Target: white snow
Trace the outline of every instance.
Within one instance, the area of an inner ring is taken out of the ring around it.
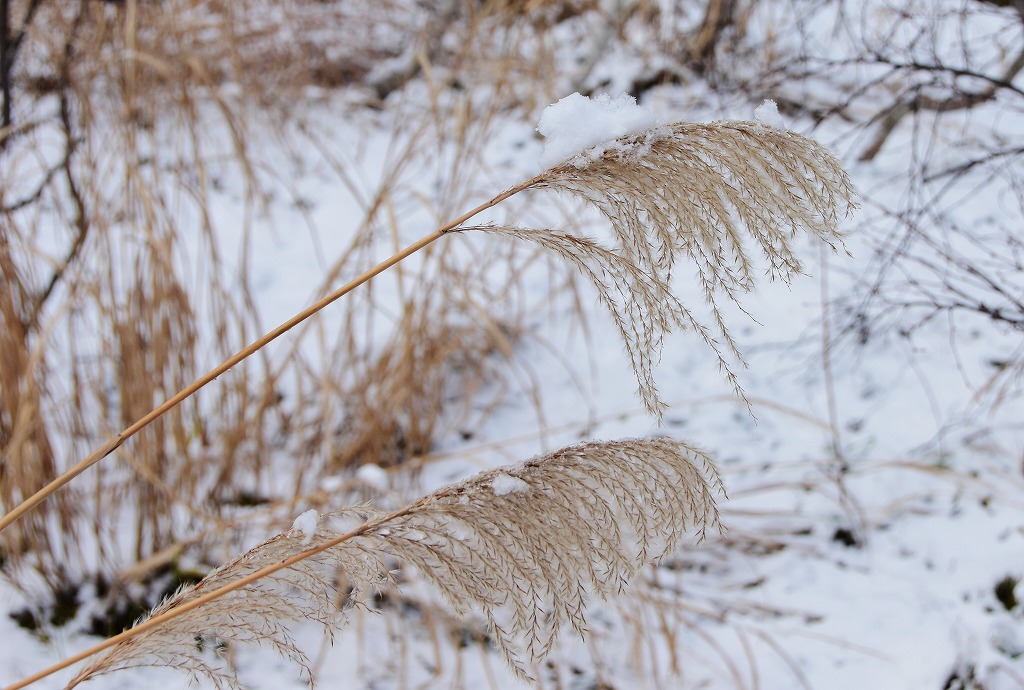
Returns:
[[[754,116],[757,121],[768,126],[779,129],[787,129],[786,125],[778,110],[776,102],[770,99],[765,99],[763,103],[754,110]]]
[[[368,463],[359,467],[356,473],[356,477],[365,484],[379,491],[386,491],[390,485],[387,471],[378,465],[373,463]]]
[[[591,161],[600,156],[609,147],[601,145],[624,136],[636,134],[656,127],[661,124],[658,117],[650,110],[638,105],[634,97],[624,94],[613,98],[606,93],[591,98],[574,93],[545,108],[536,129],[546,140],[540,163],[541,169],[548,169],[588,149],[595,148],[589,154]]]
[[[496,496],[503,496],[511,494],[522,494],[529,493],[530,489],[530,485],[520,478],[504,473],[499,473],[494,478],[492,484],[492,490]]]
[[[301,532],[303,536],[302,544],[305,545],[310,543],[315,535],[319,522],[319,515],[316,509],[311,509],[304,512],[294,519],[292,526],[292,530]]]
[[[345,478],[340,475],[329,475],[320,479],[319,484],[319,488],[327,492],[333,492],[342,488],[345,484]]]

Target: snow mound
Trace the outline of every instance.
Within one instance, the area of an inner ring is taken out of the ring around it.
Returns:
[[[496,496],[503,496],[514,493],[521,494],[529,493],[530,489],[530,485],[520,478],[504,473],[499,473],[494,478],[492,484],[492,490]]]
[[[565,161],[587,149],[598,147],[588,155],[591,161],[601,156],[608,147],[601,145],[621,137],[642,132],[659,126],[661,122],[653,112],[638,105],[634,97],[624,94],[613,98],[606,93],[591,98],[574,93],[545,108],[536,129],[546,139],[539,165],[545,170]]]
[[[292,525],[292,530],[301,532],[303,535],[302,545],[309,544],[315,535],[319,522],[319,515],[316,509],[310,509],[299,515],[294,521]]]
[[[777,104],[774,100],[766,99],[763,103],[754,110],[754,116],[757,121],[768,126],[779,129],[787,129],[786,125],[778,110]]]

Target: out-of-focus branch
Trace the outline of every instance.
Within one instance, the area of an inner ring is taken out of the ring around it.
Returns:
[[[2,91],[2,124],[5,129],[12,124],[11,111],[11,84],[10,75],[13,58],[11,47],[9,22],[10,18],[10,5],[9,0],[0,0],[0,91]]]
[[[11,22],[11,5],[10,0],[0,0],[0,93],[2,93],[2,104],[0,104],[0,122],[4,129],[10,129],[13,123],[13,94],[12,75],[21,43],[38,7],[42,4],[42,0],[30,0],[26,8],[24,17],[20,24],[21,28],[17,31],[12,31]],[[9,137],[2,137],[0,141],[0,149],[5,147]]]
[[[1024,0],[978,0],[981,2],[999,7],[1005,7],[1015,9],[1024,19]]]
[[[734,23],[734,15],[736,7],[736,0],[710,0],[707,5],[705,15],[698,32],[688,50],[690,63],[702,71],[707,67],[714,56],[715,51],[724,30]]]
[[[907,114],[919,111],[947,112],[972,108],[978,104],[991,100],[1002,89],[1009,89],[1024,96],[1024,92],[1011,83],[1024,67],[1024,51],[1021,51],[1000,77],[995,78],[963,70],[937,65],[925,65],[915,63],[897,66],[924,71],[937,71],[948,72],[958,76],[967,76],[984,79],[990,82],[990,86],[980,91],[958,93],[945,98],[937,98],[918,92],[908,99],[899,100],[877,117],[879,125],[874,137],[869,145],[859,157],[859,161],[869,161],[875,158],[891,134]],[[880,60],[886,64],[893,64],[888,61]]]
[[[75,210],[74,222],[76,234],[71,246],[62,264],[57,268],[45,287],[36,300],[27,325],[28,329],[34,329],[44,306],[69,267],[74,263],[86,241],[90,227],[89,216],[73,170],[73,160],[78,143],[72,110],[74,106],[71,91],[71,71],[75,50],[74,43],[77,32],[84,18],[86,9],[86,1],[82,0],[70,34],[66,43],[61,68],[60,120],[65,142],[65,151],[60,169],[63,173]]]
[[[64,170],[64,161],[62,160],[48,169],[43,177],[34,190],[23,197],[5,205],[0,205],[0,214],[9,214],[14,213],[36,202],[50,185],[59,173]],[[0,148],[4,147],[2,141],[0,141]]]
[[[926,175],[921,179],[926,183],[930,183],[936,180],[946,177],[955,177],[966,173],[980,165],[991,163],[999,159],[1024,155],[1024,147],[1014,147],[1014,148],[997,151],[987,154],[981,157],[975,158],[951,167]]]

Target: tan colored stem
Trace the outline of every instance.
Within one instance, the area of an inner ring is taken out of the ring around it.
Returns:
[[[218,588],[145,621],[127,630],[2,689],[3,690],[19,690],[87,658],[128,640],[197,608],[209,602],[239,589],[255,581],[269,576],[279,571],[383,525],[392,520],[405,515],[414,510],[412,505],[384,516],[365,523],[350,531],[327,541],[315,547],[297,553],[279,562],[260,569],[238,580]],[[79,684],[80,680],[75,679],[65,688],[67,690]]]
[[[441,227],[352,280],[280,325],[204,375],[98,448],[88,456],[0,518],[0,532],[16,521],[26,513],[87,469],[109,455],[145,427],[227,371],[300,323],[306,320],[344,295],[433,242],[471,218],[519,192],[530,187],[539,180],[535,177],[502,193]]]

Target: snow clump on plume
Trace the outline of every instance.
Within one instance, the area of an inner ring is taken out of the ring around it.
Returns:
[[[763,103],[754,110],[754,116],[757,121],[768,126],[778,129],[787,129],[786,125],[778,110],[777,104],[774,100],[766,99]]]
[[[316,509],[310,509],[299,515],[294,521],[292,525],[292,530],[303,533],[303,545],[309,544],[315,535],[319,521],[319,515]]]
[[[545,170],[565,161],[588,149],[587,154],[572,161],[576,167],[582,168],[611,148],[624,151],[628,148],[614,143],[617,138],[642,132],[658,127],[662,122],[652,111],[637,104],[634,97],[624,94],[613,98],[606,93],[591,98],[574,93],[545,108],[536,129],[546,139],[539,165]]]
[[[521,494],[529,493],[530,489],[530,485],[520,478],[504,473],[499,473],[494,478],[492,484],[493,493],[497,496],[503,496],[514,493]]]

